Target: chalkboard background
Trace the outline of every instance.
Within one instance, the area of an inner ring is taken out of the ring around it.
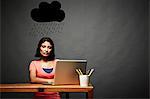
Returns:
[[[95,87],[94,92],[94,98],[144,98],[148,97],[149,82],[148,61],[148,7],[149,3],[148,0],[57,0],[61,3],[61,8],[65,13],[65,18],[60,22],[55,21],[49,22],[38,22],[34,21],[31,17],[31,13],[32,9],[37,8],[42,0],[2,0],[1,3],[1,71],[1,83],[16,83],[29,82],[29,74],[28,67],[31,60],[35,59],[34,55],[35,53],[38,42],[42,37],[47,36],[52,38],[55,44],[55,49],[56,57],[62,59],[87,59],[88,63],[86,69],[95,68],[95,71],[91,77],[91,81]],[[2,96],[4,98],[19,97],[23,97],[18,93],[3,93]],[[70,93],[71,98],[75,97],[82,98],[83,94]],[[28,93],[23,93],[24,97],[29,99],[33,96]],[[52,0],[43,0],[51,4]]]

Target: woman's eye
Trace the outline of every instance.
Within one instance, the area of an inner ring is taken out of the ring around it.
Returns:
[[[52,49],[52,47],[47,47],[50,49]]]
[[[47,47],[43,45],[42,47],[44,48]]]

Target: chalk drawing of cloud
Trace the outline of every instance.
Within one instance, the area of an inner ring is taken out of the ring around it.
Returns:
[[[63,21],[65,17],[65,13],[61,8],[61,4],[57,1],[52,1],[51,4],[50,4],[46,2],[42,2],[39,4],[39,8],[36,8],[32,9],[31,14],[32,19],[37,22],[50,22],[55,21],[59,22]]]

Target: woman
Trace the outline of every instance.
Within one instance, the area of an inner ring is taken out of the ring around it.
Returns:
[[[44,37],[39,41],[38,46],[36,52],[35,57],[39,57],[39,59],[37,60],[33,60],[30,64],[29,68],[30,72],[30,79],[32,83],[49,83],[53,82],[54,78],[56,62],[57,62],[57,59],[55,59],[54,46],[54,44],[52,40],[50,39],[52,38]],[[60,96],[58,92],[36,92],[34,98],[35,99],[60,99]]]

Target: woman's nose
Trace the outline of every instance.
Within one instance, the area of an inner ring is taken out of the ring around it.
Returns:
[[[45,51],[48,51],[48,48],[45,48]]]

